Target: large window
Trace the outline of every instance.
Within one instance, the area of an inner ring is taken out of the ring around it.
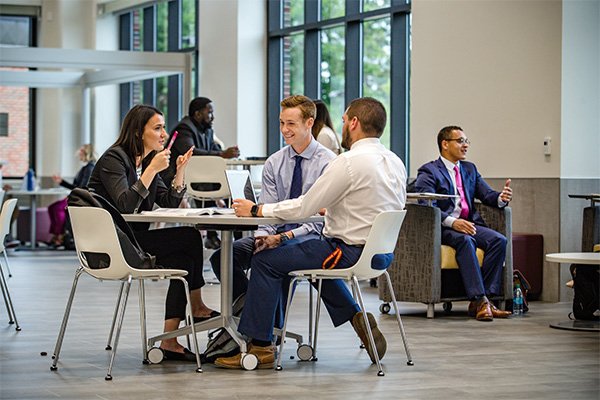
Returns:
[[[194,52],[193,63],[197,61],[197,2],[193,0],[172,0],[170,1],[156,1],[141,8],[134,9],[120,15],[120,50],[171,52]],[[134,104],[143,103],[153,105],[162,111],[165,115],[167,129],[173,128],[181,117],[187,113],[187,104],[182,104],[182,86],[183,80],[181,75],[171,76],[121,84],[121,99],[120,104],[121,118]],[[195,77],[196,65],[193,65],[192,84],[191,92],[193,96],[197,94],[197,86]]]
[[[35,102],[35,89],[30,89],[26,87],[14,87],[0,86],[0,161],[3,165],[0,173],[5,177],[11,178],[23,176],[29,168],[34,166],[35,145],[32,119]],[[28,16],[0,15],[0,47],[29,47],[34,46],[36,19]],[[2,69],[19,70],[24,68],[4,68]]]
[[[408,166],[408,92],[409,60],[410,0],[273,0],[268,2],[268,21],[269,27],[268,62],[268,152],[272,153],[282,146],[278,128],[279,103],[282,98],[292,94],[303,94],[312,98],[320,98],[328,105],[336,130],[341,133],[341,117],[348,103],[355,98],[365,96],[375,97],[384,104],[388,113],[388,123],[382,139],[383,144],[398,154]]]

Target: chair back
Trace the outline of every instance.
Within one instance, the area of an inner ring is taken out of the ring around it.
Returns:
[[[91,207],[68,207],[68,211],[71,219],[72,229],[76,250],[81,265],[87,273],[98,279],[113,280],[117,280],[124,279],[129,276],[131,272],[131,268],[127,263],[123,255],[113,220],[109,212],[101,208]],[[99,256],[104,255],[108,257],[106,268],[91,268],[88,258],[92,256]]]
[[[226,198],[230,196],[225,172],[226,168],[226,162],[224,158],[217,156],[192,156],[189,161],[186,170],[187,192],[191,197],[201,200],[209,200]]]
[[[362,254],[358,261],[352,268],[352,272],[359,280],[375,278],[382,274],[388,268],[376,269],[373,268],[373,258],[378,255],[383,255],[390,254],[392,258],[398,239],[400,230],[407,211],[391,210],[393,211],[385,211],[379,214],[375,219],[366,241]]]
[[[17,199],[9,199],[1,206],[0,219],[0,253],[5,250],[4,243],[5,238],[9,234],[10,230],[10,225],[12,216],[17,203]]]

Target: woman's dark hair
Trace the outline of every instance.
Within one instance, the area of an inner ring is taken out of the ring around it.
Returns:
[[[143,141],[142,137],[145,126],[152,117],[157,114],[164,115],[161,111],[154,107],[149,105],[144,105],[140,104],[133,107],[128,111],[123,121],[117,141],[113,145],[112,147],[118,146],[122,147],[135,165],[136,157],[143,156],[144,150]]]
[[[316,140],[323,126],[327,126],[335,131],[328,109],[325,103],[321,100],[312,100],[316,106],[316,117],[312,129],[312,135]]]

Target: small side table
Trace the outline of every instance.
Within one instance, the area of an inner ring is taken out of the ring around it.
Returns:
[[[595,253],[587,252],[585,253],[554,253],[546,255],[546,260],[550,262],[561,263],[573,263],[583,265],[600,265],[600,253]],[[569,320],[550,324],[549,326],[553,328],[568,330],[583,331],[600,332],[600,321]]]

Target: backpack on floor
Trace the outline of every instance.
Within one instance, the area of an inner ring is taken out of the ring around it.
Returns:
[[[600,266],[588,265],[572,264],[570,270],[574,283],[573,316],[578,320],[589,320],[600,321]]]
[[[220,328],[209,334],[209,339],[206,350],[200,355],[201,363],[213,363],[217,358],[233,356],[240,352],[240,348],[238,344],[227,331],[225,328]],[[234,302],[232,306],[233,316],[240,316],[242,312],[245,301],[245,294],[241,294]]]

